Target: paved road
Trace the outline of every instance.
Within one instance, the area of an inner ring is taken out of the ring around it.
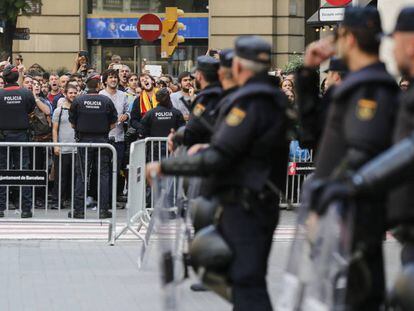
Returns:
[[[157,251],[163,240],[157,239],[152,242],[145,265],[139,270],[136,262],[142,243],[131,240],[132,236],[119,241],[116,246],[110,247],[105,243],[106,231],[104,227],[78,227],[43,225],[41,229],[34,225],[0,224],[0,298],[0,310],[18,311],[23,310],[37,311],[56,310],[148,310],[155,311],[162,310],[161,295],[157,270]],[[269,288],[273,302],[277,299],[280,288],[281,274],[286,262],[291,241],[295,215],[291,212],[283,212],[281,226],[275,236],[271,258],[269,264]],[[231,310],[231,306],[211,293],[193,293],[187,288],[196,279],[193,275],[190,280],[186,281],[180,288],[180,303],[178,311]],[[387,263],[388,282],[390,285],[399,268],[398,260],[399,246],[394,240],[390,239],[385,244]],[[20,240],[26,235],[30,240]],[[50,236],[48,241],[47,234],[56,234]]]

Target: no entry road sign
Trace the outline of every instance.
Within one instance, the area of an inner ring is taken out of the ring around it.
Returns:
[[[162,23],[160,19],[157,15],[153,14],[146,14],[141,17],[137,23],[137,31],[143,40],[150,41],[154,41],[158,39],[161,34],[162,30]]]
[[[334,6],[344,6],[350,3],[351,2],[353,1],[351,0],[327,0],[328,3]]]

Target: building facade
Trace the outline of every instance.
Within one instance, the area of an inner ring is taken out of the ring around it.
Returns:
[[[140,72],[144,64],[162,66],[163,72],[167,72],[168,62],[160,57],[160,40],[149,43],[140,39],[136,30],[136,23],[144,13],[156,13],[162,18],[166,6],[177,6],[185,11],[185,16],[179,20],[187,26],[181,33],[187,40],[181,45],[170,62],[174,75],[181,71],[193,68],[197,56],[205,54],[208,48],[217,49],[231,47],[238,35],[261,35],[273,46],[272,59],[274,67],[282,68],[297,55],[301,55],[308,43],[319,38],[320,34],[329,32],[330,24],[321,28],[317,21],[319,8],[327,5],[325,0],[164,0],[44,0],[40,9],[29,16],[19,16],[17,27],[30,28],[30,40],[14,40],[13,52],[22,54],[26,68],[35,62],[50,70],[64,69],[69,71],[72,67],[78,51],[83,50],[89,51],[91,65],[100,71],[109,65],[111,56],[115,54],[120,55],[125,63],[135,72]],[[395,22],[396,15],[402,6],[412,4],[412,0],[359,0],[360,4],[373,3],[381,10],[385,28],[389,29]],[[390,43],[386,42],[383,56],[390,60]]]

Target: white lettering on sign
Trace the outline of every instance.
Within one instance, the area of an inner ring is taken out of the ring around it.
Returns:
[[[328,8],[320,8],[319,13],[319,17],[320,21],[325,22],[334,22],[341,21],[345,18],[344,17],[345,8],[332,8],[326,7]]]
[[[131,24],[120,24],[119,29],[124,32],[127,31],[137,31],[136,26],[137,25]]]
[[[86,108],[91,109],[99,109],[102,105],[103,104],[99,101],[84,101],[84,104]]]
[[[20,104],[22,101],[22,97],[18,95],[16,96],[4,96],[4,101],[5,99],[6,104]]]
[[[160,27],[159,26],[158,24],[144,24],[140,25],[140,30],[143,31],[158,31]]]

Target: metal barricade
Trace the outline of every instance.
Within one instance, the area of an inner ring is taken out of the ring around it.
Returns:
[[[298,207],[300,203],[302,185],[305,180],[315,169],[313,159],[313,152],[311,149],[310,152],[309,157],[305,158],[300,153],[299,157],[295,157],[291,158],[288,164],[285,193],[284,197],[282,197],[279,204],[281,208],[285,208],[289,209]]]
[[[5,218],[0,218],[0,222],[30,223],[91,223],[108,224],[108,243],[114,246],[116,229],[117,165],[117,156],[116,149],[109,143],[80,143],[0,142],[0,189],[5,192]],[[112,209],[112,218],[104,219],[99,219],[101,208],[101,165],[104,156],[108,170],[108,186],[111,191],[112,197],[105,209]],[[69,218],[67,214],[70,210],[72,218],[75,210],[75,180],[77,176],[77,171],[82,173],[82,182],[79,187],[83,187],[83,207],[84,219]],[[70,169],[70,176],[65,176],[70,179],[70,206],[62,204],[62,195],[66,189],[62,189],[62,157]],[[88,189],[92,188],[91,175],[93,170],[91,166],[92,160],[95,164],[96,180],[96,208],[88,210]],[[49,196],[49,177],[54,175],[57,170],[58,187],[52,198],[55,204],[50,206],[51,200]],[[14,216],[21,214],[23,209],[28,210],[28,201],[33,217],[20,219]],[[53,151],[54,147],[74,149],[70,152],[56,156]],[[36,206],[37,199],[43,202],[40,206]]]
[[[148,228],[150,221],[151,215],[154,205],[154,191],[147,185],[145,173],[145,169],[146,163],[157,161],[170,156],[167,145],[167,138],[152,137],[136,141],[130,145],[130,161],[128,167],[129,174],[128,181],[128,197],[126,206],[127,212],[127,217],[126,224],[116,235],[116,240],[124,234],[129,231],[135,235],[144,242],[145,246],[148,242],[149,236],[147,237],[140,233],[142,226],[149,232]],[[175,204],[176,195],[174,191],[173,199]],[[177,189],[174,185],[174,190]]]

